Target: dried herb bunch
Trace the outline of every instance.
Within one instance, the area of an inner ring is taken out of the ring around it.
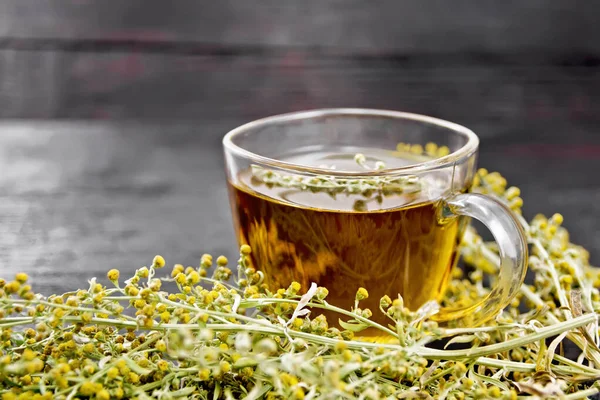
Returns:
[[[252,177],[252,184],[256,186],[265,185],[269,187],[276,187],[314,193],[324,193],[334,198],[338,196],[347,196],[362,197],[359,199],[355,199],[353,209],[357,211],[366,211],[366,202],[373,201],[381,203],[384,197],[395,195],[404,195],[409,196],[419,194],[423,188],[423,182],[415,175],[405,175],[385,177],[377,176],[366,178],[351,177],[347,178],[327,175],[308,176],[280,172],[265,168],[254,163],[251,167]],[[449,148],[445,146],[439,146],[432,142],[424,146],[399,143],[395,151],[390,151],[390,155],[401,156],[406,159],[413,159],[417,161],[424,161],[449,155]],[[354,162],[365,171],[376,171],[386,169],[386,164],[382,161],[375,161],[371,166],[364,154],[359,153],[354,156]],[[334,170],[335,166],[322,165],[322,167]]]
[[[422,183],[416,175],[384,177],[374,177],[367,179],[332,177],[327,175],[311,176],[294,175],[271,170],[258,165],[254,164],[251,166],[252,172],[252,184],[257,185],[263,185],[289,188],[316,193],[326,193],[334,198],[338,195],[359,195],[381,201],[381,197],[396,194],[411,194],[419,192],[422,188]],[[450,151],[447,146],[439,146],[431,141],[424,146],[399,143],[394,151],[390,151],[390,155],[397,156],[418,161],[424,161],[449,155]],[[374,171],[386,169],[386,164],[381,161],[375,161],[371,167],[368,162],[365,154],[359,153],[354,156],[354,162],[367,171]],[[336,169],[325,165],[321,167]]]
[[[589,265],[587,251],[571,243],[559,214],[547,218],[538,215],[529,223],[522,219],[532,250],[529,267],[534,277],[533,285],[523,285],[518,297],[494,320],[478,328],[455,326],[441,327],[429,320],[427,310],[412,312],[403,306],[402,298],[382,297],[379,310],[361,310],[361,301],[370,296],[364,288],[357,291],[354,309],[343,310],[327,303],[327,288],[319,287],[301,288],[298,283],[271,292],[263,284],[263,274],[249,266],[250,247],[242,246],[236,268],[231,269],[225,257],[202,256],[199,267],[174,266],[169,274],[164,274],[165,260],[157,255],[149,267],[141,267],[130,279],[121,280],[119,270],[108,270],[108,287],[92,278],[89,288],[46,297],[32,291],[25,274],[18,274],[13,281],[0,280],[0,399],[18,399],[131,398],[250,399],[356,399],[430,398],[443,399],[488,398],[511,399],[527,395],[539,398],[583,399],[600,392],[600,359],[598,319],[600,308],[600,273]],[[495,244],[484,242],[473,228],[469,228],[460,247],[469,271],[455,270],[443,306],[464,306],[487,293],[484,276],[493,280],[499,262]],[[522,203],[517,187],[508,187],[503,176],[480,169],[473,189],[499,197],[520,215]],[[385,343],[362,342],[353,336],[365,327],[377,328],[391,339]],[[319,308],[339,312],[344,330],[334,328],[318,312]],[[561,353],[565,341],[572,342],[580,354],[569,359]],[[442,339],[464,348],[456,350],[433,348],[431,342]],[[369,320],[372,313],[383,313],[390,318],[387,327]]]

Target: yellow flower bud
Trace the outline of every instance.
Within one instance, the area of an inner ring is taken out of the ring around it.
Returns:
[[[114,367],[111,367],[107,372],[107,377],[112,380],[113,379],[114,379],[119,375],[119,371],[118,368]]]
[[[231,364],[228,362],[223,360],[223,361],[220,362],[220,369],[222,373],[227,373],[231,371]]]
[[[438,148],[437,144],[436,144],[432,142],[428,142],[425,146],[425,150],[428,155],[431,156],[435,156],[437,153]]]
[[[158,255],[156,255],[153,260],[153,267],[158,269],[159,268],[163,268],[165,265],[165,260],[162,256]]]
[[[365,288],[361,287],[357,290],[355,298],[360,301],[361,300],[367,299],[369,296],[368,292]]]
[[[139,375],[133,372],[129,372],[128,377],[129,382],[135,384],[139,383],[140,378]]]
[[[183,285],[187,282],[187,279],[185,274],[181,272],[176,275],[175,280],[178,284]]]
[[[206,368],[199,369],[198,376],[201,381],[206,381],[209,379],[210,375],[210,370]]]
[[[191,283],[193,285],[197,284],[200,280],[200,276],[198,272],[196,271],[192,271],[188,274],[187,278],[190,284]]]
[[[96,399],[99,400],[110,400],[111,397],[109,392],[105,389],[102,389],[96,393]]]
[[[116,269],[112,269],[108,271],[107,276],[108,279],[113,282],[118,281],[120,274],[120,272]]]
[[[155,347],[158,351],[165,352],[167,349],[166,342],[165,344],[164,340],[158,340],[155,345]]]
[[[240,247],[240,252],[241,254],[246,256],[250,254],[251,254],[251,247],[249,245],[245,244]]]
[[[217,259],[217,265],[219,266],[223,266],[227,265],[228,261],[228,259],[224,256],[219,256]]]

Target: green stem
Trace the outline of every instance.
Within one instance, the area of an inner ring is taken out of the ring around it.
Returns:
[[[515,372],[536,372],[536,364],[532,363],[528,363],[494,359],[486,357],[479,357],[474,362],[479,365],[495,368],[504,369]],[[597,376],[600,372],[592,369],[589,371],[586,366],[573,362],[572,368],[560,365],[553,365],[551,370],[564,374],[585,374],[590,375],[593,377]]]
[[[173,379],[178,377],[190,375],[192,371],[186,370],[181,370],[177,372],[172,372],[168,374],[160,381],[152,382],[135,388],[141,392],[145,392],[149,390],[154,389],[161,386],[166,382],[168,382]]]
[[[14,326],[18,326],[25,325],[33,323],[33,318],[27,318],[29,319],[22,318],[15,320],[12,318],[6,318],[0,322],[0,328],[9,328]]]
[[[5,299],[0,299],[0,302],[16,304],[23,304],[28,305],[35,304],[39,304],[55,308],[60,308],[69,311],[77,311],[86,312],[107,314],[112,315],[119,315],[114,312],[108,310],[91,308],[71,306],[64,304],[58,304],[49,302],[42,300],[37,300]],[[123,315],[120,316],[136,320],[132,318],[124,315]]]
[[[471,334],[478,332],[495,332],[503,330],[508,330],[513,329],[517,327],[523,327],[518,324],[511,324],[509,325],[489,326],[485,327],[469,328],[461,328],[445,329],[441,329],[441,333],[442,337],[449,337],[458,335]]]
[[[374,328],[381,330],[391,336],[398,338],[398,334],[390,329],[378,323],[341,308],[332,305],[328,303],[324,304],[312,302],[308,302],[307,306],[314,308],[324,309],[330,311],[336,312],[343,315],[353,318]],[[265,305],[279,303],[289,303],[298,304],[299,300],[280,299],[270,298],[266,299],[258,299],[242,300],[240,305],[246,308],[258,305]]]
[[[409,348],[408,350],[427,358],[438,359],[450,359],[473,358],[495,354],[510,350],[519,347],[559,334],[565,331],[569,331],[588,324],[597,321],[598,317],[594,314],[586,314],[564,322],[539,329],[538,331],[519,338],[512,339],[504,342],[485,346],[473,349],[459,350],[414,349]]]
[[[444,376],[450,373],[454,370],[454,366],[450,367],[449,367],[443,370],[437,374],[433,375],[423,383],[423,386],[426,386]]]
[[[586,373],[592,374],[593,375],[600,376],[600,370],[578,363],[577,362],[565,357],[558,354],[554,354],[554,358],[555,360],[567,365],[577,368]],[[557,367],[553,365],[552,368],[554,369]]]
[[[533,239],[532,242],[541,255],[541,259],[549,265],[552,266],[548,270],[550,274],[558,296],[559,298],[559,302],[563,310],[564,315],[566,319],[572,318],[572,314],[570,310],[570,306],[565,292],[561,289],[561,285],[558,277],[556,273],[556,269],[548,253],[541,243],[538,239]]]
[[[562,399],[567,400],[571,400],[584,399],[599,393],[600,391],[597,387],[593,387],[588,389],[587,389],[576,392],[562,397]]]

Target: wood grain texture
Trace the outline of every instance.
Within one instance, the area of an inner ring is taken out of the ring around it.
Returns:
[[[0,117],[45,118],[142,119],[208,119],[253,118],[301,109],[344,106],[401,109],[467,122],[491,119],[506,120],[566,119],[597,120],[600,92],[599,68],[592,66],[571,66],[524,62],[517,56],[498,57],[492,60],[481,60],[456,56],[403,58],[399,59],[326,56],[300,51],[290,50],[275,54],[234,54],[230,55],[198,54],[173,54],[138,52],[70,52],[15,50],[0,50],[0,98],[5,106],[0,109]]]
[[[57,101],[60,97],[62,74],[60,70],[61,54],[56,52],[40,51],[0,50],[0,102],[2,106],[0,110],[0,118],[22,117],[33,118],[46,118],[57,114]]]
[[[84,286],[93,275],[103,279],[105,271],[114,267],[120,268],[124,275],[149,262],[156,253],[164,255],[169,263],[197,264],[202,253],[207,252],[235,257],[235,245],[228,201],[220,140],[225,132],[246,120],[235,119],[220,122],[154,123],[72,121],[0,121],[0,275],[5,277],[22,270],[31,275],[37,288],[47,294]],[[538,212],[549,214],[559,211],[563,213],[574,240],[590,249],[594,261],[600,254],[600,235],[596,222],[600,216],[600,189],[595,175],[589,172],[600,169],[600,144],[594,124],[567,122],[540,122],[513,124],[482,120],[471,125],[483,137],[479,165],[504,173],[510,182],[522,188],[527,218]]]
[[[589,39],[600,36],[600,27],[595,22],[598,4],[587,0],[558,1],[531,0],[520,3],[511,2],[459,0],[448,2],[441,0],[384,0],[373,2],[358,0],[306,0],[301,2],[276,0],[248,1],[243,0],[201,1],[173,0],[167,2],[139,0],[117,1],[93,0],[3,0],[4,14],[0,30],[6,38],[20,39],[91,40],[165,42],[191,42],[224,45],[293,46],[327,48],[364,52],[439,53],[474,51],[501,52],[520,50],[541,50],[548,53],[597,52],[600,48],[598,41]]]
[[[232,126],[127,125],[53,122],[43,123],[4,122],[0,124],[0,149],[3,174],[0,180],[0,268],[3,276],[25,268],[45,290],[65,290],[67,286],[82,285],[93,275],[102,276],[102,271],[109,265],[122,267],[128,271],[150,261],[155,253],[162,253],[173,262],[176,258],[187,263],[197,263],[202,253],[210,250],[219,253],[231,251],[233,242],[218,137]]]
[[[7,0],[0,3],[0,117],[31,118],[228,118],[235,116],[250,118],[311,107],[354,106],[399,108],[451,118],[465,118],[468,110],[486,118],[511,118],[510,113],[552,113],[556,117],[596,117],[600,44],[589,38],[599,37],[600,27],[593,19],[600,7],[594,2],[583,0],[549,2],[536,0],[520,3],[460,0],[449,3],[439,0],[384,0],[373,3],[357,0],[260,1],[228,0],[216,2],[177,0],[162,2],[138,0],[116,1],[90,0]]]

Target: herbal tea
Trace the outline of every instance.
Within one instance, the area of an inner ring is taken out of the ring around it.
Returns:
[[[388,323],[378,310],[380,298],[388,294],[393,300],[400,292],[407,307],[414,310],[429,300],[438,298],[442,293],[456,259],[456,248],[461,222],[457,218],[441,223],[438,218],[443,185],[432,179],[417,182],[408,178],[393,181],[386,187],[379,182],[372,182],[374,189],[368,187],[369,183],[345,182],[335,185],[324,177],[302,182],[257,169],[240,172],[236,183],[228,182],[239,243],[251,245],[253,263],[265,273],[269,287],[285,287],[294,281],[301,283],[304,291],[314,282],[329,289],[328,302],[347,309],[353,306],[356,290],[361,286],[369,290],[369,298],[360,302],[362,307],[373,311],[373,319],[379,322]],[[355,157],[353,152],[299,152],[282,160],[296,164],[334,168],[338,170],[356,170],[357,162],[365,167],[379,168],[385,163],[386,167],[398,167],[415,163],[414,155],[370,149],[361,149],[368,157]],[[337,316],[332,317],[331,322],[337,321]],[[442,175],[440,179],[452,179]]]

